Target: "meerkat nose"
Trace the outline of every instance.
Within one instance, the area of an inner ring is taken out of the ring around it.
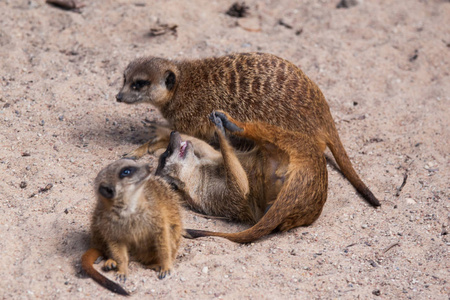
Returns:
[[[123,96],[123,94],[122,93],[118,93],[116,96],[116,99],[118,102],[122,102]]]

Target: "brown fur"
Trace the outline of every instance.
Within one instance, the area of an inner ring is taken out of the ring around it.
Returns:
[[[95,189],[98,199],[97,205],[93,215],[91,227],[91,248],[82,256],[82,267],[93,279],[105,287],[114,292],[125,295],[129,294],[117,284],[107,279],[93,268],[93,262],[104,253],[108,258],[104,265],[104,269],[109,270],[116,269],[118,280],[125,281],[128,273],[129,254],[138,261],[159,272],[158,277],[162,279],[169,274],[178,249],[181,236],[182,228],[179,206],[180,197],[170,187],[164,180],[151,174],[149,165],[139,164],[129,159],[122,159],[111,164],[100,172],[95,181]],[[123,176],[126,169],[130,170],[130,174]]]
[[[152,57],[140,58],[130,63],[124,74],[124,85],[116,97],[118,101],[128,103],[148,102],[156,106],[175,130],[209,141],[213,138],[214,130],[207,117],[212,110],[225,110],[234,118],[243,122],[264,122],[294,132],[301,132],[313,138],[322,153],[328,145],[343,174],[372,206],[380,206],[379,202],[357,175],[341,142],[327,103],[320,89],[295,65],[274,55],[258,53],[243,53],[214,58],[195,60],[172,61],[161,58]],[[139,157],[155,149],[151,141],[132,152],[130,156]]]
[[[212,114],[218,128],[216,132],[219,138],[222,159],[218,161],[215,154],[199,156],[194,154],[194,149],[210,154],[209,145],[204,142],[188,141],[186,146],[181,145],[181,136],[176,132],[171,134],[170,143],[166,151],[161,157],[156,174],[166,178],[178,187],[187,202],[195,209],[207,214],[224,216],[231,219],[256,223],[253,227],[239,233],[221,233],[193,230],[187,230],[188,236],[192,237],[211,236],[220,236],[236,242],[244,243],[251,242],[276,230],[285,231],[295,227],[309,225],[319,217],[327,197],[327,175],[326,162],[323,154],[307,135],[301,133],[288,131],[277,127],[259,122],[251,123],[239,122],[224,113],[216,112]],[[248,153],[235,152],[228,142],[221,129],[221,124],[238,136],[250,139],[256,143],[256,147]]]

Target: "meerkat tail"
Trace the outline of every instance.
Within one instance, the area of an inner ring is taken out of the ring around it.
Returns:
[[[200,237],[213,236],[222,237],[234,242],[239,243],[250,243],[264,236],[269,234],[277,228],[281,222],[284,216],[278,215],[273,213],[275,208],[274,204],[268,211],[255,225],[248,229],[241,232],[235,233],[225,233],[208,231],[191,229],[186,229],[186,237],[195,239]]]
[[[283,231],[289,230],[294,227],[310,224],[313,220],[308,219],[309,212],[308,205],[297,206],[306,197],[310,197],[309,192],[300,187],[309,185],[310,183],[301,172],[297,172],[292,174],[278,195],[276,200],[258,222],[250,228],[241,232],[235,233],[224,233],[198,230],[186,229],[187,237],[195,238],[207,236],[213,236],[222,237],[237,243],[249,243],[271,233],[278,228]]]
[[[102,252],[93,248],[89,248],[83,255],[81,260],[82,262],[82,267],[85,272],[95,281],[102,286],[115,293],[126,296],[129,296],[129,293],[125,290],[118,284],[110,280],[98,272],[93,266],[94,262],[101,256],[102,256]]]
[[[343,174],[364,198],[368,203],[375,207],[379,206],[381,205],[379,201],[368,188],[359,177],[354,169],[350,160],[339,138],[339,136],[335,127],[333,123],[333,129],[331,135],[331,139],[327,143],[327,145],[331,151],[340,169]]]

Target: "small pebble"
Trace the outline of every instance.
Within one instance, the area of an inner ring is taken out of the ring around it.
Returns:
[[[205,266],[204,268],[203,266],[202,273],[207,274],[208,272],[208,267]]]
[[[407,204],[416,204],[416,202],[411,198],[406,198],[405,200]]]
[[[366,224],[362,224],[361,228],[362,227],[364,229],[365,229],[369,226]]]
[[[27,187],[27,182],[23,181],[20,183],[20,188],[24,189],[25,188]]]
[[[63,121],[64,120],[64,116],[62,115],[61,116],[60,115],[58,119],[60,120],[58,121]]]

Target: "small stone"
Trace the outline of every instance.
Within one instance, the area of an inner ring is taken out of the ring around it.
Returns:
[[[45,121],[43,120],[41,120],[39,124],[40,126],[44,126],[45,125]]]
[[[361,228],[362,227],[364,229],[365,229],[369,226],[366,224],[362,224]]]
[[[63,121],[64,120],[64,116],[62,115],[61,116],[60,115],[58,119],[60,120],[58,121]]]
[[[260,20],[257,18],[243,18],[245,19],[241,19],[238,21],[238,25],[243,29],[250,32],[260,32],[261,30]]]
[[[339,8],[348,8],[358,5],[358,1],[356,0],[341,0],[337,5],[336,7]]]
[[[65,215],[66,214],[70,213],[69,212],[67,208],[64,210]]]
[[[20,188],[24,189],[25,188],[27,187],[27,182],[23,181],[20,183]]]
[[[207,274],[208,274],[208,266],[207,268],[206,266],[202,268],[202,273]]]
[[[405,200],[407,204],[416,204],[416,202],[411,198],[406,198]]]
[[[376,289],[377,290],[373,290],[372,293],[372,294],[376,296],[380,296],[381,294],[380,290]]]

